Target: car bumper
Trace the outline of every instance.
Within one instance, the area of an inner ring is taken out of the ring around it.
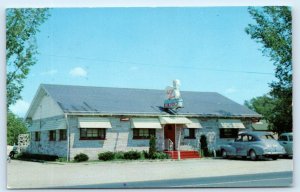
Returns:
[[[270,156],[279,155],[283,155],[287,153],[283,152],[264,152],[263,155],[266,156]]]

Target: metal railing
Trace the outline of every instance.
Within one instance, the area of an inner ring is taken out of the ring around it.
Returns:
[[[172,141],[172,139],[171,141],[168,137],[166,140],[165,138],[165,150],[169,151],[173,151],[174,143]]]

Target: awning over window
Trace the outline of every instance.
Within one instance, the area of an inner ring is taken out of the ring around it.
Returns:
[[[137,128],[154,129],[161,129],[162,127],[158,118],[131,118],[131,128]]]
[[[196,118],[189,118],[189,119],[192,123],[185,124],[184,128],[203,128],[201,124],[200,125],[200,121]]]
[[[29,127],[29,132],[42,131],[49,130],[53,130],[66,129],[66,122],[64,118],[60,118],[58,119],[49,119],[35,120]]]
[[[219,128],[231,128],[244,129],[245,127],[244,125],[240,120],[236,119],[220,119],[219,122]]]
[[[193,123],[192,121],[184,117],[159,117],[161,124],[189,124]]]
[[[108,118],[92,117],[79,117],[78,120],[78,127],[81,128],[112,128],[110,121]]]

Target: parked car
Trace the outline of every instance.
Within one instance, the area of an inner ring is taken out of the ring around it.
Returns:
[[[293,154],[293,133],[283,133],[279,136],[278,141],[283,147],[284,147],[286,151],[286,155],[288,156],[292,156]]]
[[[236,139],[232,142],[226,145],[224,145],[220,146],[221,152],[223,158],[234,157],[243,157],[245,158],[250,157],[251,160],[256,160],[261,157],[269,157],[275,160],[277,159],[279,155],[282,155],[286,153],[284,147],[281,146],[278,141],[274,139],[272,135],[270,133],[262,132],[246,132],[244,133],[240,133]]]
[[[14,145],[12,151],[10,151],[9,156],[10,158],[14,158],[15,155],[18,154],[18,146],[16,145]]]

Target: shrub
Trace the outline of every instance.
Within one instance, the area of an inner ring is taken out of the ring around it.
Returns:
[[[156,138],[153,136],[151,136],[149,142],[149,156],[152,157],[156,151]]]
[[[127,151],[129,152],[125,152],[124,155],[124,159],[130,160],[134,160],[142,158],[141,157],[141,153],[137,151]]]
[[[115,154],[112,152],[108,151],[108,152],[99,153],[98,155],[98,159],[101,160],[106,161],[113,160],[115,158]]]
[[[148,151],[143,150],[142,153],[143,157],[146,159],[150,159],[150,156]]]
[[[200,139],[201,147],[201,156],[206,156],[207,158],[208,154],[207,139],[205,135],[201,135]]]
[[[65,157],[60,157],[55,161],[62,162],[67,162],[67,158]]]
[[[53,155],[39,154],[23,153],[21,153],[16,156],[17,159],[26,160],[37,160],[52,161],[56,161],[59,157],[57,155]]]
[[[116,159],[124,159],[124,152],[115,152],[115,156],[114,154],[115,158]]]
[[[80,162],[87,161],[89,159],[88,155],[87,155],[83,153],[79,153],[81,154],[77,154],[74,158],[75,163],[76,162]]]
[[[216,150],[216,156],[218,157],[222,157],[222,154],[220,149],[218,150]]]
[[[152,159],[168,159],[169,157],[166,153],[160,152],[155,152],[152,157]]]

